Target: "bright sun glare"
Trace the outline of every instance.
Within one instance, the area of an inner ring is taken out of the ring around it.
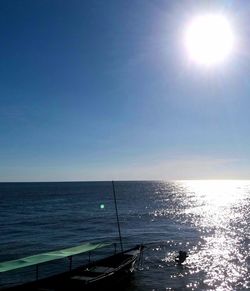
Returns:
[[[192,60],[199,64],[207,66],[216,65],[220,63],[230,56],[233,50],[234,46],[234,36],[231,25],[226,17],[222,15],[218,14],[209,14],[195,17],[189,24],[185,32],[185,37],[184,39],[186,48],[191,59]]]

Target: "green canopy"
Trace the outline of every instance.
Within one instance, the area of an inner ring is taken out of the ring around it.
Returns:
[[[65,249],[54,251],[44,253],[27,257],[15,260],[8,261],[0,263],[0,273],[17,269],[34,265],[36,265],[47,262],[68,257],[82,253],[87,252],[110,245],[112,244],[110,243],[100,243],[96,244],[90,243],[86,243],[78,246]]]

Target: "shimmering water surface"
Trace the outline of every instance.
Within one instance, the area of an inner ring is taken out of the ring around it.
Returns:
[[[124,290],[246,290],[250,288],[249,268],[250,264],[249,252],[250,238],[250,181],[194,181],[156,182],[115,182],[116,188],[121,228],[125,246],[132,246],[138,243],[144,243],[147,247],[144,253],[144,263],[127,284]],[[118,241],[111,182],[73,182],[71,183],[0,183],[0,232],[1,236],[0,245],[0,261],[14,259],[44,251],[73,246],[85,241]],[[24,280],[33,276],[34,270],[27,268],[22,276],[15,271],[1,276],[0,286],[11,282]],[[183,266],[179,266],[174,263],[174,258],[179,250],[186,250],[189,256]],[[46,266],[42,266],[41,273],[46,274]],[[66,262],[60,262],[61,268],[65,267]],[[75,265],[80,260],[85,258],[76,258]]]

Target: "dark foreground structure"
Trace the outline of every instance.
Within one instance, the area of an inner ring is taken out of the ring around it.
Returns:
[[[16,286],[0,289],[3,290],[22,291],[26,290],[29,291],[34,290],[38,291],[83,290],[94,290],[103,289],[105,286],[110,289],[114,288],[124,276],[127,276],[133,272],[137,261],[139,264],[142,257],[143,246],[141,244],[130,249],[115,254],[88,264],[78,267],[75,269],[71,270],[71,264],[70,262],[69,271],[43,279],[38,279],[38,273],[37,275],[37,280],[31,282]],[[4,263],[0,263],[0,272],[5,272],[22,268],[29,266],[35,265],[38,271],[38,265],[47,262],[67,257],[72,263],[72,256],[78,254],[106,246],[108,244],[88,244],[90,243],[76,247],[42,254],[24,258],[19,260],[9,261]]]

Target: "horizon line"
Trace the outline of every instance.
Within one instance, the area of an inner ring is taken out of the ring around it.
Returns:
[[[185,178],[187,179],[133,179],[129,180],[125,179],[99,180],[65,180],[55,181],[57,180],[49,181],[0,181],[0,183],[79,183],[98,182],[113,182],[111,181],[118,182],[170,182],[199,181],[250,181],[250,178],[246,179],[247,178],[209,178],[195,179],[189,178],[191,179]]]

